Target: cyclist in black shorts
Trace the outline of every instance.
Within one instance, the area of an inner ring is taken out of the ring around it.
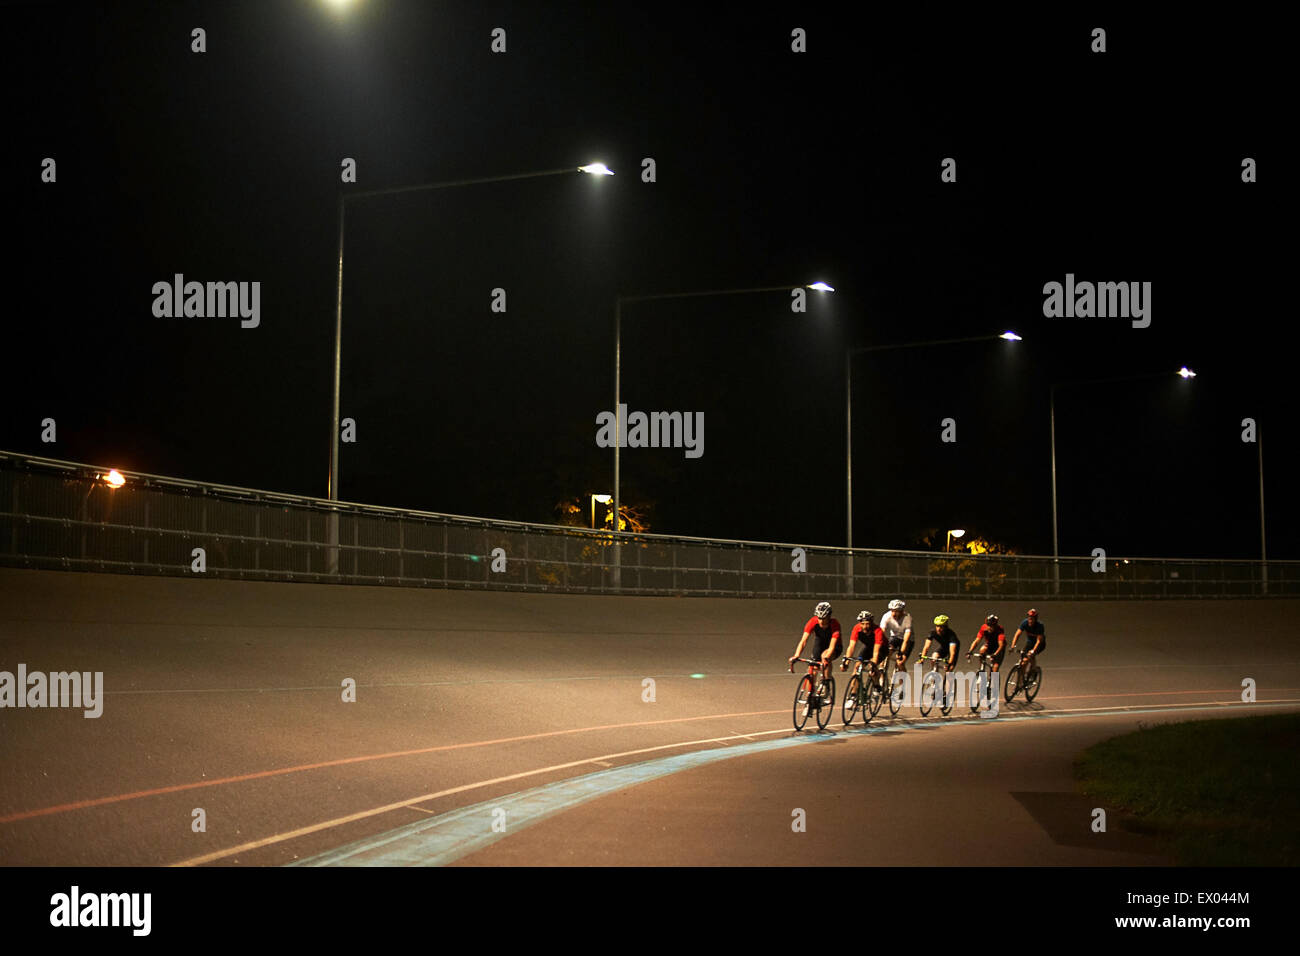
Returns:
[[[831,616],[831,604],[823,601],[816,606],[813,617],[806,623],[794,655],[788,659],[792,672],[794,663],[801,655],[810,637],[814,640],[808,658],[822,660],[822,675],[824,679],[830,677],[830,663],[841,655],[842,649],[840,622]]]
[[[995,613],[989,613],[986,617],[986,622],[980,629],[966,655],[969,661],[972,653],[979,654],[986,654],[992,659],[992,672],[997,673],[1005,656],[1006,648],[1006,636],[1004,628],[1000,625],[998,617]]]
[[[1046,644],[1044,627],[1038,618],[1038,613],[1036,609],[1031,608],[1027,613],[1026,619],[1021,623],[1011,641],[1011,649],[1015,650],[1020,636],[1024,633],[1026,641],[1026,654],[1040,655],[1044,652]]]
[[[881,620],[880,625],[889,644],[890,650],[896,657],[896,665],[899,670],[904,670],[913,645],[912,634],[912,619],[906,608],[905,602],[899,598],[889,601],[888,610]]]
[[[958,654],[960,650],[960,641],[955,632],[948,626],[949,616],[941,614],[934,618],[934,629],[928,634],[920,656],[924,658],[929,655],[932,642],[942,658],[946,660],[946,671],[952,671]]]

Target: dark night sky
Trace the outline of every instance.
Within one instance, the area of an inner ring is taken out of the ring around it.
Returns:
[[[840,290],[793,316],[782,293],[626,306],[623,397],[632,409],[704,411],[705,456],[632,448],[623,453],[625,498],[653,504],[653,531],[835,545],[844,543],[844,348],[1018,330],[1024,343],[991,342],[863,356],[854,369],[855,544],[907,548],[924,528],[960,525],[1034,553],[1051,552],[1048,390],[1052,382],[1169,370],[1168,378],[1061,390],[1057,404],[1062,552],[1256,558],[1259,533],[1255,446],[1240,442],[1240,419],[1255,416],[1264,426],[1270,556],[1300,558],[1282,450],[1296,440],[1287,368],[1292,308],[1282,311],[1275,137],[1287,119],[1268,22],[1147,24],[1116,14],[988,15],[869,21],[860,5],[771,4],[741,12],[617,4],[356,2],[347,14],[305,1],[4,8],[5,149],[10,237],[0,390],[0,449],[322,497],[326,490],[340,159],[357,159],[363,189],[607,162],[615,178],[567,176],[356,201],[349,205],[345,267],[342,414],[358,421],[358,444],[343,446],[341,486],[345,500],[546,522],[561,497],[611,490],[613,452],[595,447],[595,414],[613,406],[613,300],[620,294],[774,285],[823,278]],[[1096,281],[1152,281],[1152,325],[1042,316],[1042,284],[1070,273]],[[190,279],[261,281],[261,327],[243,330],[235,319],[155,319],[151,286],[180,272]],[[1259,160],[1261,183],[1240,183],[1242,157]],[[1089,31],[1107,27],[1110,51],[1089,53]],[[809,53],[788,51],[793,26],[808,30]],[[957,158],[958,183],[939,183],[939,161]],[[38,181],[43,157],[58,160],[57,185]],[[507,289],[508,313],[489,312],[490,289]],[[192,27],[207,29],[208,53],[189,52]],[[958,442],[941,443],[939,421],[957,418]],[[57,419],[58,444],[40,442],[42,418]],[[640,160],[655,157],[659,181],[640,182]],[[495,26],[507,29],[507,54],[488,49]],[[1199,372],[1192,384],[1171,375],[1183,363]]]

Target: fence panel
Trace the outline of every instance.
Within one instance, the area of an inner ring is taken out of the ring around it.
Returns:
[[[615,535],[578,528],[505,522],[360,505],[128,473],[124,486],[111,489],[91,466],[0,452],[0,564],[22,567],[190,575],[197,547],[205,551],[208,576],[265,580],[625,594],[879,600],[894,597],[1004,600],[1300,597],[1300,562],[1108,558],[1104,571],[1095,570],[1092,558],[952,554],[803,546],[758,542],[741,542],[653,535]]]

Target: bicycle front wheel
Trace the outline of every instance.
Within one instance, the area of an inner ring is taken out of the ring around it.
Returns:
[[[830,720],[834,705],[835,697],[835,681],[833,677],[828,677],[822,682],[820,705],[817,711],[817,724],[819,729],[825,729]]]
[[[867,707],[869,715],[868,719],[875,716],[879,711],[882,705],[884,692],[880,677],[873,677],[869,683],[867,694]]]
[[[939,677],[941,692],[940,704],[942,713],[945,717],[950,714],[955,703],[956,693],[956,681],[949,673],[940,673]]]
[[[858,710],[861,687],[861,678],[856,674],[849,679],[842,705],[842,716],[844,725],[849,726]]]
[[[932,669],[923,680],[919,703],[920,714],[927,717],[936,701],[938,676]]]
[[[972,714],[978,713],[980,707],[983,688],[986,686],[987,678],[986,672],[981,668],[976,674],[974,679],[970,686],[970,709]]]
[[[797,731],[802,729],[807,721],[813,698],[814,688],[811,676],[805,674],[799,681],[794,701],[793,714],[794,726]]]
[[[903,703],[906,692],[906,674],[899,671],[894,671],[889,681],[889,707],[891,715],[897,715]]]
[[[1020,688],[1021,674],[1019,667],[1012,667],[1008,672],[1004,689],[1004,694],[1005,700],[1009,703],[1013,700]]]
[[[1025,695],[1027,700],[1032,702],[1039,692],[1041,685],[1041,668],[1035,665],[1030,672],[1026,679],[1024,686]]]

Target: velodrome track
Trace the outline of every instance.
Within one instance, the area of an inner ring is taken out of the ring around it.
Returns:
[[[1049,636],[1043,691],[1033,706],[1005,705],[996,720],[972,719],[965,708],[923,721],[910,706],[892,720],[884,710],[867,731],[841,732],[838,713],[825,732],[792,732],[790,713],[795,681],[784,665],[814,602],[576,596],[304,585],[0,569],[0,671],[103,671],[104,713],[94,720],[68,709],[0,709],[0,863],[7,865],[437,865],[668,864],[1121,865],[1166,863],[1152,845],[1116,827],[1093,834],[1089,802],[1074,794],[1070,760],[1083,747],[1146,722],[1278,712],[1300,707],[1300,652],[1290,639],[1298,601],[1111,603],[1037,602]],[[1013,628],[1025,609],[1018,603],[908,600],[917,622],[947,612],[965,644],[989,608]],[[1241,681],[1256,680],[1259,704],[1241,704]],[[848,625],[860,607],[836,602],[836,616]],[[345,678],[356,681],[356,703],[340,699]],[[806,833],[791,832],[795,809],[806,814]],[[206,832],[191,830],[195,807],[206,814]],[[643,679],[654,679],[655,701],[643,701]]]

